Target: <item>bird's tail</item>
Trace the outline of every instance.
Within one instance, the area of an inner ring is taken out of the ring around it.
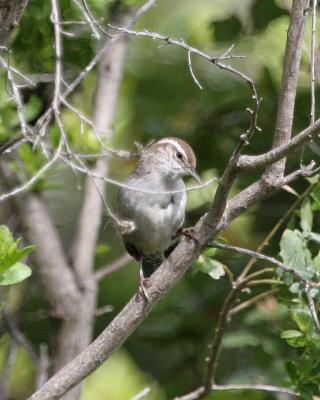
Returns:
[[[161,264],[163,260],[162,254],[160,253],[156,253],[154,254],[142,255],[141,260],[141,266],[143,274],[143,277],[147,278],[150,277]]]

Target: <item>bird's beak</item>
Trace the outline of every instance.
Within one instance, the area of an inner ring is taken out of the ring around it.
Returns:
[[[187,171],[187,173],[191,176],[201,185],[202,185],[202,181],[200,177],[196,171],[192,168],[188,168]]]

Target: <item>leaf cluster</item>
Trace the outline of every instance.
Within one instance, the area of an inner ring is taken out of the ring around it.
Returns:
[[[30,276],[32,272],[30,268],[25,264],[21,262],[25,257],[33,251],[34,246],[27,246],[22,248],[19,245],[21,239],[15,240],[11,232],[8,227],[4,225],[0,225],[0,286],[9,285],[18,283]]]

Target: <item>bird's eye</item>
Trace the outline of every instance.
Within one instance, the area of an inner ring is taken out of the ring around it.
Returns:
[[[178,159],[182,160],[183,158],[183,157],[182,153],[178,151],[177,153],[176,151],[176,155]]]

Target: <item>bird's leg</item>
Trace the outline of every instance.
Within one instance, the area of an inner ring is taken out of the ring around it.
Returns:
[[[147,292],[147,288],[149,285],[149,278],[144,276],[142,266],[142,262],[141,260],[140,267],[140,277],[139,292],[140,296],[146,300],[147,301],[149,301],[150,300],[148,295]]]

